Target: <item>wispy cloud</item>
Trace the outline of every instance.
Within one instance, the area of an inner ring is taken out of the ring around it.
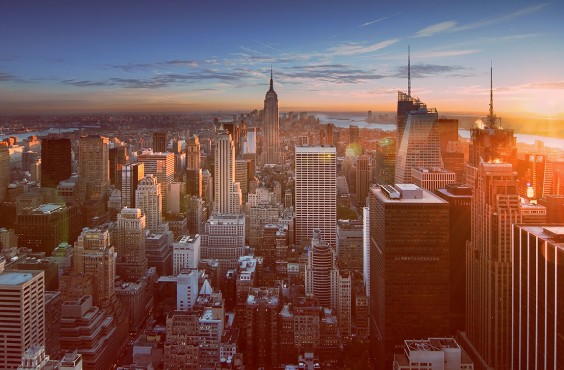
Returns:
[[[2,72],[0,72],[0,81],[20,81],[20,78],[10,73]]]
[[[252,41],[258,44],[273,50],[277,51],[277,49],[276,49],[270,45],[260,41],[253,39],[252,40]]]
[[[145,63],[131,63],[123,65],[110,65],[110,67],[128,72],[139,70],[144,70],[159,67],[169,66],[188,67],[194,68],[199,66],[199,62],[194,60],[189,60],[175,59],[173,60],[161,61],[157,62]]]
[[[470,75],[459,73],[454,73],[466,70],[468,68],[461,66],[453,66],[433,64],[416,64],[411,66],[411,76],[415,78],[422,78],[429,77],[437,75],[447,75],[457,77],[466,77]],[[407,66],[397,66],[396,71],[395,77],[399,77],[403,78],[407,76]]]
[[[424,28],[416,32],[415,35],[417,37],[428,37],[438,33],[441,33],[452,29],[458,24],[454,21],[446,21],[440,23],[434,24]]]
[[[479,49],[463,49],[461,50],[433,50],[417,52],[410,54],[415,58],[430,58],[428,59],[435,58],[440,58],[453,57],[467,55],[475,54],[483,51]]]
[[[65,84],[80,87],[94,87],[115,86],[124,88],[143,89],[157,89],[167,87],[173,85],[189,84],[212,80],[231,83],[235,83],[242,79],[253,76],[250,71],[242,70],[237,70],[233,72],[224,72],[209,69],[193,73],[181,74],[164,74],[146,78],[128,78],[114,77],[102,80],[80,80],[70,79],[60,81]]]
[[[458,26],[452,29],[452,31],[461,31],[479,28],[495,24],[506,21],[511,19],[528,15],[538,11],[546,7],[549,3],[545,3],[526,7],[522,9],[503,15],[493,18],[489,18],[466,24]]]
[[[389,39],[376,43],[368,45],[363,45],[356,43],[352,43],[342,44],[328,49],[328,51],[336,55],[352,55],[369,53],[383,49],[396,43],[400,40],[398,39]]]
[[[364,27],[365,27],[372,24],[380,22],[387,19],[387,17],[383,17],[381,18],[358,25],[357,28]]]
[[[290,79],[294,82],[302,80],[315,80],[322,82],[337,84],[356,84],[365,82],[369,80],[378,80],[386,77],[386,76],[378,74],[373,71],[356,68],[343,64],[324,64],[320,65],[312,65],[294,66],[276,73],[285,79]]]

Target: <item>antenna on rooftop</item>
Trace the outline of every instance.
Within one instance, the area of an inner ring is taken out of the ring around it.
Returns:
[[[411,82],[410,65],[410,45],[408,45],[408,96],[411,97]]]

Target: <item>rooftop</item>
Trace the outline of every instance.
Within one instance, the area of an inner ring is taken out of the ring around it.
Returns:
[[[37,207],[33,209],[33,213],[40,214],[50,214],[61,210],[65,208],[65,206],[60,204],[59,204],[47,203],[49,204],[44,204]]]
[[[32,271],[20,272],[8,272],[0,273],[0,285],[20,285],[25,283],[32,279],[35,276],[43,271],[30,272]]]
[[[382,185],[379,187],[373,187],[369,190],[384,203],[413,204],[446,204],[447,202],[432,193],[413,184],[396,184],[395,186],[387,185]],[[415,196],[411,197],[413,193]]]

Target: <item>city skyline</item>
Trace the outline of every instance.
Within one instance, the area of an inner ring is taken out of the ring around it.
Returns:
[[[279,110],[392,111],[397,90],[407,90],[407,46],[411,46],[412,95],[421,97],[440,112],[486,112],[489,92],[489,65],[493,61],[496,112],[505,115],[534,114],[563,119],[564,113],[557,103],[564,98],[564,77],[558,63],[564,52],[557,47],[564,30],[558,19],[564,5],[559,3],[515,2],[509,5],[493,3],[467,4],[435,2],[422,9],[420,4],[413,2],[401,5],[358,2],[336,5],[309,3],[262,4],[255,2],[240,4],[221,2],[206,4],[135,2],[77,4],[63,1],[34,4],[23,2],[0,5],[3,16],[0,29],[6,36],[0,57],[0,108],[5,114],[99,112],[174,112],[260,109],[259,101],[267,88],[271,65],[281,98]]]

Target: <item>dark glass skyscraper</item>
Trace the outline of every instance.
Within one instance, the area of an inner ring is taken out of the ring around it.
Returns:
[[[65,138],[46,138],[41,141],[41,187],[56,188],[60,181],[70,178],[72,173],[71,160],[71,143],[69,139]]]
[[[389,369],[395,352],[403,345],[403,341],[410,338],[422,338],[426,336],[445,336],[449,329],[449,235],[448,230],[449,218],[448,203],[431,193],[412,184],[398,184],[394,186],[386,185],[370,189],[370,241],[371,345],[380,369]]]

